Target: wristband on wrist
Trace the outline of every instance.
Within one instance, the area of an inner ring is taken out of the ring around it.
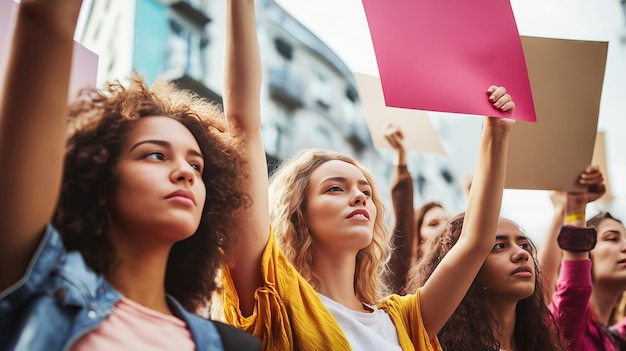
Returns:
[[[585,216],[585,212],[580,212],[582,213],[577,213],[566,216],[565,221],[567,223],[572,223],[578,221],[584,221],[586,217]]]
[[[563,225],[560,229],[557,239],[558,244],[561,249],[572,252],[586,252],[591,250],[595,247],[597,240],[597,234],[595,228],[591,227],[579,227],[568,225]]]

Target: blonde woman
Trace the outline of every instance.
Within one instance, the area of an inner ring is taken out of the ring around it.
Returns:
[[[383,280],[389,248],[390,235],[384,222],[384,209],[371,174],[353,159],[342,154],[315,150],[306,150],[282,166],[274,176],[268,197],[268,181],[266,161],[260,131],[260,64],[252,0],[238,0],[251,9],[240,21],[247,23],[245,30],[229,30],[228,39],[240,44],[226,52],[239,60],[226,71],[232,85],[225,89],[225,105],[230,127],[239,131],[249,164],[247,184],[254,203],[240,213],[239,240],[233,248],[232,259],[224,272],[223,314],[228,322],[261,338],[265,350],[440,350],[436,335],[460,302],[492,247],[501,203],[509,132],[514,121],[506,119],[485,117],[478,162],[462,238],[424,287],[409,296],[387,295]],[[513,112],[515,105],[503,87],[490,86],[486,96],[496,109]],[[247,92],[236,100],[231,91]]]

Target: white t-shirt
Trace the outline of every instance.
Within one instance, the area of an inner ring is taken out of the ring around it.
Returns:
[[[336,320],[346,337],[354,351],[362,351],[381,350],[390,351],[395,350],[402,351],[398,338],[396,328],[389,316],[386,312],[377,308],[378,307],[363,304],[374,311],[370,313],[354,311],[321,294],[318,294],[325,305]]]

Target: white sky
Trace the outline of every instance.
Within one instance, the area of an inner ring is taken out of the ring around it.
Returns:
[[[570,39],[608,41],[609,47],[600,111],[599,130],[605,130],[606,136],[610,187],[616,198],[612,203],[599,203],[596,208],[609,209],[620,218],[626,220],[626,183],[617,181],[626,178],[626,147],[625,143],[626,123],[623,100],[626,96],[626,26],[620,0],[511,0],[520,35]],[[379,76],[374,51],[361,0],[318,0],[314,1],[292,0],[274,0],[312,31],[342,58],[353,71]],[[551,218],[552,206],[545,191],[506,190],[504,199],[503,214],[517,221],[529,230],[530,235],[537,241]],[[468,155],[471,160],[476,155]]]

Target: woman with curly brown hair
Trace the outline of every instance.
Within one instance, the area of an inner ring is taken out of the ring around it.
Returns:
[[[236,335],[239,347],[259,348],[260,343],[245,333],[228,326],[203,319],[190,312],[205,304],[217,287],[216,276],[230,246],[237,221],[236,213],[248,203],[247,196],[242,189],[245,163],[218,107],[188,92],[179,91],[169,84],[158,83],[151,91],[140,78],[133,78],[127,84],[111,83],[101,90],[85,91],[69,109],[69,137],[66,142],[67,93],[74,32],[81,1],[22,0],[19,6],[14,35],[0,98],[0,265],[0,349],[56,350],[81,349],[172,349],[223,350],[225,345],[223,335]],[[229,6],[229,22],[251,12],[247,7]]]
[[[505,350],[509,351],[540,350],[568,350],[568,343],[564,342],[558,322],[548,310],[546,297],[551,291],[550,287],[545,285],[547,281],[544,265],[546,252],[538,256],[535,247],[518,225],[507,219],[501,218],[498,224],[496,241],[463,301],[438,335],[444,349],[457,350]],[[446,227],[429,246],[419,265],[412,269],[406,291],[412,291],[426,282],[446,254],[456,243],[459,238],[464,221],[464,214],[459,214],[449,221]],[[582,196],[589,201],[600,196],[595,189],[604,185],[601,173],[596,168],[587,168],[580,174],[579,185],[590,187]],[[547,267],[548,273],[552,271],[552,267]]]
[[[459,306],[437,335],[444,350],[490,351],[563,350],[558,335],[553,328],[553,319],[543,299],[543,292],[536,255],[536,249],[532,243],[515,223],[502,217],[498,223],[494,245]],[[420,262],[411,272],[406,291],[412,291],[425,284],[460,238],[466,215],[462,213],[452,218],[440,234],[432,240]]]

